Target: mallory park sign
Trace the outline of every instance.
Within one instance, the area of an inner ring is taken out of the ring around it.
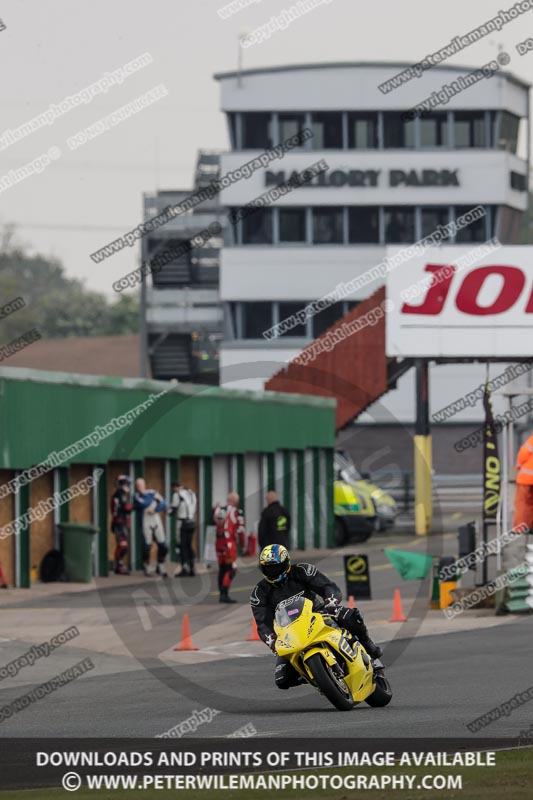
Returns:
[[[460,186],[458,175],[458,169],[451,170],[445,169],[402,170],[398,169],[384,170],[353,170],[347,171],[335,169],[314,176],[305,186],[312,187],[341,187],[345,186],[358,187],[376,187],[386,185],[390,187],[439,187]],[[265,186],[276,186],[290,180],[292,176],[300,177],[305,174],[305,169],[303,172],[265,171]]]

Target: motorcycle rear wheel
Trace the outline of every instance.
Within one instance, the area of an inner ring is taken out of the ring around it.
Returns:
[[[352,710],[355,704],[350,691],[343,679],[344,689],[342,688],[341,681],[333,675],[331,668],[322,658],[320,654],[317,653],[310,657],[307,663],[311,671],[318,688],[337,709],[343,711],[347,711]]]
[[[383,707],[390,703],[392,696],[392,690],[389,682],[384,675],[376,675],[376,688],[370,696],[366,698],[365,702],[372,707]]]

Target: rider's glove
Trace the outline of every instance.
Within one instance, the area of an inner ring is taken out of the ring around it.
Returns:
[[[276,649],[275,646],[277,639],[277,638],[274,633],[270,633],[264,640],[266,645],[271,649],[273,653],[276,653]]]
[[[364,621],[359,609],[353,608],[339,607],[337,615],[337,622],[342,625],[364,625]]]
[[[323,610],[327,613],[331,615],[332,617],[336,617],[339,610],[339,603],[338,599],[333,596],[324,598],[325,605]]]

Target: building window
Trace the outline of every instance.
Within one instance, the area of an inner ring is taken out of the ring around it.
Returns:
[[[231,148],[235,150],[238,149],[237,138],[237,114],[234,112],[229,112],[227,117],[230,139]]]
[[[280,142],[284,142],[289,138],[294,136],[300,132],[305,128],[305,115],[301,113],[284,113],[279,115],[279,130]]]
[[[498,149],[513,153],[517,153],[517,146],[520,122],[520,118],[508,112],[504,111],[500,115],[499,130],[497,144]]]
[[[420,147],[448,147],[449,143],[448,122],[447,113],[429,113],[421,116],[419,121],[420,131]]]
[[[498,227],[497,234],[500,241],[504,244],[515,244],[523,241],[524,231],[524,213],[506,206],[502,206],[498,210],[493,206],[493,218]],[[494,235],[496,235],[496,227]]]
[[[415,241],[415,211],[414,207],[401,206],[399,207],[387,207],[384,209],[385,215],[385,243],[403,243]]]
[[[239,214],[240,208],[238,207],[228,207],[227,210],[228,216],[227,223],[224,227],[223,236],[223,242],[225,246],[234,246],[242,243],[239,235],[241,228],[241,223],[239,221],[235,221],[235,215]]]
[[[477,112],[458,112],[456,111],[454,115],[454,142],[456,148],[476,148],[487,147],[489,143],[486,138],[485,115],[483,111]]]
[[[354,113],[350,112],[348,115],[348,147],[351,149],[374,149],[378,147],[377,124],[377,113]]]
[[[242,330],[244,339],[259,339],[263,338],[263,332],[271,328],[273,324],[273,313],[272,315],[273,306],[271,302],[249,302],[241,304],[242,314]]]
[[[455,243],[485,242],[486,238],[486,215],[456,231]],[[468,212],[472,211],[472,205],[470,206],[458,206],[454,208],[453,220],[456,220]]]
[[[435,232],[439,227],[447,225],[449,220],[449,214],[448,207],[423,207],[421,210],[421,232],[422,238],[429,236]],[[450,237],[444,237],[447,239]]]
[[[408,120],[403,118],[402,112],[384,112],[383,117],[384,141],[384,147],[389,149],[396,148],[411,148],[415,146],[414,133],[414,126],[415,120]]]
[[[487,143],[487,147],[493,148],[497,147],[498,118],[500,117],[500,112],[494,111],[489,111],[485,113],[488,118],[488,134],[489,140]]]
[[[272,209],[259,208],[242,220],[242,244],[272,244],[273,239],[272,228]]]
[[[512,171],[510,173],[510,185],[513,190],[521,192],[527,192],[527,179],[526,175]]]
[[[343,211],[342,207],[315,207],[313,210],[313,244],[342,244],[344,239],[343,236]]]
[[[250,112],[241,114],[242,126],[242,149],[267,149],[273,146],[272,131],[272,115],[268,112]]]
[[[342,112],[322,112],[312,114],[312,125],[313,137],[311,141],[312,148],[316,150],[329,149],[342,149],[343,145],[343,135]]]
[[[312,317],[313,337],[315,338],[321,335],[326,329],[330,327],[344,315],[344,306],[343,302],[335,302]]]
[[[306,212],[305,208],[279,208],[279,240],[281,243],[292,242],[306,242]]]
[[[359,300],[357,301],[346,301],[345,304],[346,308],[345,309],[345,313],[348,313],[360,304],[362,302]]]
[[[286,319],[291,318],[304,308],[306,304],[304,300],[300,302],[279,302],[279,322],[283,322]],[[306,321],[305,323],[300,323],[282,333],[281,336],[303,337],[307,337]]]
[[[237,320],[238,310],[238,304],[233,302],[225,304],[224,315],[224,337],[229,340],[234,340],[237,338],[238,326]]]
[[[356,206],[348,208],[349,220],[349,242],[357,244],[374,243],[379,243],[380,238],[379,233],[379,208],[370,206]]]
[[[489,238],[497,235],[497,228],[499,213],[499,206],[489,205],[491,206],[485,206],[486,211],[489,216]],[[515,243],[520,243],[520,239],[518,237],[515,241]],[[524,218],[522,212],[518,212],[521,218]]]

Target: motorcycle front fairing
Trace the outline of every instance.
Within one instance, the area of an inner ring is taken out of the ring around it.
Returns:
[[[313,676],[306,662],[317,652],[331,667],[342,662],[345,674],[344,678],[356,702],[361,702],[374,691],[373,671],[371,659],[359,642],[353,643],[347,639],[346,631],[328,624],[330,619],[313,609],[312,601],[300,594],[290,598],[278,605],[275,616],[274,627],[277,636],[276,651],[280,656],[289,658],[292,666],[309,681],[313,682]]]

